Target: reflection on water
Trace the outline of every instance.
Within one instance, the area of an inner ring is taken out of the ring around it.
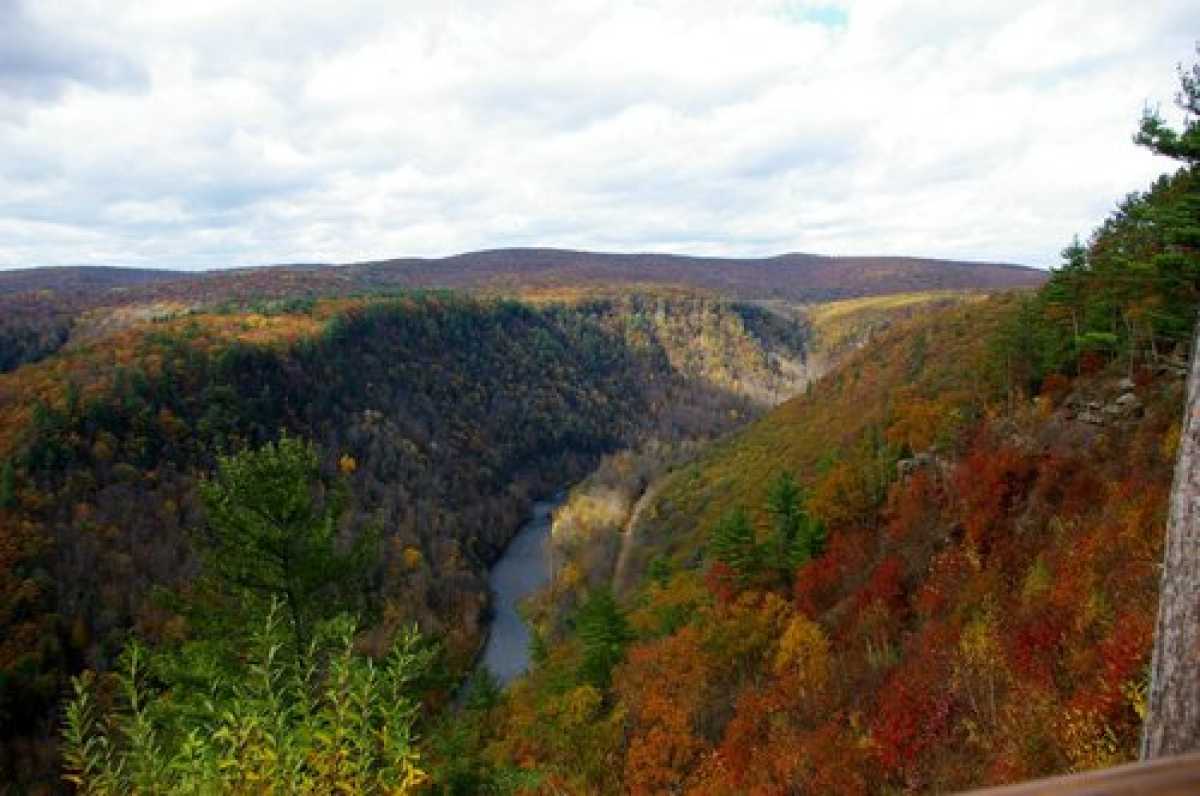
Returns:
[[[517,610],[519,602],[549,582],[550,570],[546,542],[550,534],[551,513],[562,502],[561,498],[551,501],[541,501],[534,505],[533,516],[519,531],[490,572],[489,581],[493,594],[494,615],[481,661],[495,676],[505,686],[528,669],[530,635]]]

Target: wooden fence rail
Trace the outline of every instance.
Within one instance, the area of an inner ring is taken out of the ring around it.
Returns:
[[[1166,757],[1073,775],[1045,779],[1014,785],[971,791],[969,796],[1032,796],[1037,793],[1052,796],[1130,796],[1137,793],[1152,796],[1195,796],[1200,793],[1200,753]]]

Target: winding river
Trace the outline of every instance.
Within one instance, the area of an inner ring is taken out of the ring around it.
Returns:
[[[546,549],[552,522],[552,513],[565,499],[560,494],[554,500],[535,502],[532,516],[518,532],[489,572],[489,583],[493,593],[493,616],[482,659],[483,663],[504,687],[527,670],[530,658],[530,634],[518,611],[518,606],[521,601],[548,583],[550,578],[550,564]]]

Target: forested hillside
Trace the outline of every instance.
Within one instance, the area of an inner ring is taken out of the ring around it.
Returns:
[[[535,290],[674,288],[744,299],[778,299],[801,302],[934,289],[979,290],[1039,285],[1045,274],[1025,267],[912,258],[836,258],[797,254],[755,259],[703,258],[662,255],[621,255],[550,249],[511,249],[469,253],[441,259],[406,259],[346,265],[287,265],[194,273],[161,270],[80,267],[29,269],[0,273],[0,373],[51,354],[70,339],[85,339],[153,317],[169,317],[221,304],[260,305],[291,299],[356,296],[417,288],[441,288],[507,295]]]
[[[368,532],[383,539],[370,573],[375,633],[383,644],[400,624],[413,620],[444,645],[444,666],[460,672],[477,650],[487,602],[484,572],[527,512],[530,500],[582,476],[602,454],[646,438],[705,438],[756,414],[764,397],[794,390],[804,377],[806,327],[749,306],[680,295],[639,295],[540,305],[419,293],[399,298],[284,303],[265,315],[240,310],[144,323],[0,377],[1,520],[6,542],[0,587],[0,617],[5,629],[0,655],[7,776],[25,776],[50,760],[57,703],[70,671],[111,668],[131,632],[149,641],[177,638],[187,630],[166,591],[196,577],[195,534],[205,523],[195,486],[221,455],[259,446],[285,432],[316,442],[323,474],[345,476],[351,497],[337,521],[343,545]]]
[[[842,262],[799,255],[748,262],[534,250],[484,252],[448,260],[284,267],[130,288],[128,300],[63,304],[0,378],[0,776],[22,788],[52,790],[62,780],[84,793],[899,793],[941,792],[1116,764],[1135,756],[1144,717],[1167,499],[1177,449],[1188,349],[1200,305],[1200,65],[1182,75],[1183,132],[1148,112],[1136,139],[1178,169],[1124,200],[1085,242],[1071,243],[1047,281],[1014,268],[880,259]],[[504,691],[474,662],[487,621],[487,572],[537,498],[575,483],[550,527],[550,586],[526,604],[531,670]],[[1039,286],[1039,290],[958,294],[931,288]],[[474,290],[379,293],[416,282]],[[812,308],[795,302],[834,296],[850,300]]]
[[[1144,716],[1167,503],[1179,436],[1188,347],[1200,304],[1200,209],[1195,120],[1180,135],[1150,114],[1138,141],[1184,166],[1127,198],[1085,243],[1074,243],[1041,291],[969,302],[895,323],[800,396],[672,470],[632,513],[604,522],[603,487],[640,472],[640,459],[613,460],[592,491],[558,518],[568,540],[582,527],[600,529],[591,544],[562,544],[560,571],[577,573],[571,585],[558,580],[531,612],[538,638],[534,671],[502,696],[490,694],[431,734],[428,759],[448,792],[467,793],[522,773],[546,793],[864,793],[941,792],[1107,766],[1136,758]],[[603,541],[635,538],[633,589],[621,600],[593,569],[609,572]],[[1200,72],[1184,73],[1182,103],[1196,115]],[[549,609],[570,597],[567,616]]]

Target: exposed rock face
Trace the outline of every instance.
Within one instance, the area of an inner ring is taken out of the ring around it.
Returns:
[[[1115,401],[1115,405],[1120,408],[1120,411],[1124,414],[1130,414],[1139,411],[1142,407],[1142,403],[1138,397],[1132,393],[1126,393],[1121,396]]]
[[[935,463],[935,457],[928,452],[916,453],[912,458],[899,460],[896,464],[897,476],[902,479],[911,475],[918,469],[929,466]]]
[[[1200,356],[1195,355],[1200,345],[1200,327],[1199,323],[1193,353],[1175,475],[1170,501],[1158,619],[1142,751],[1143,759],[1200,750]]]

